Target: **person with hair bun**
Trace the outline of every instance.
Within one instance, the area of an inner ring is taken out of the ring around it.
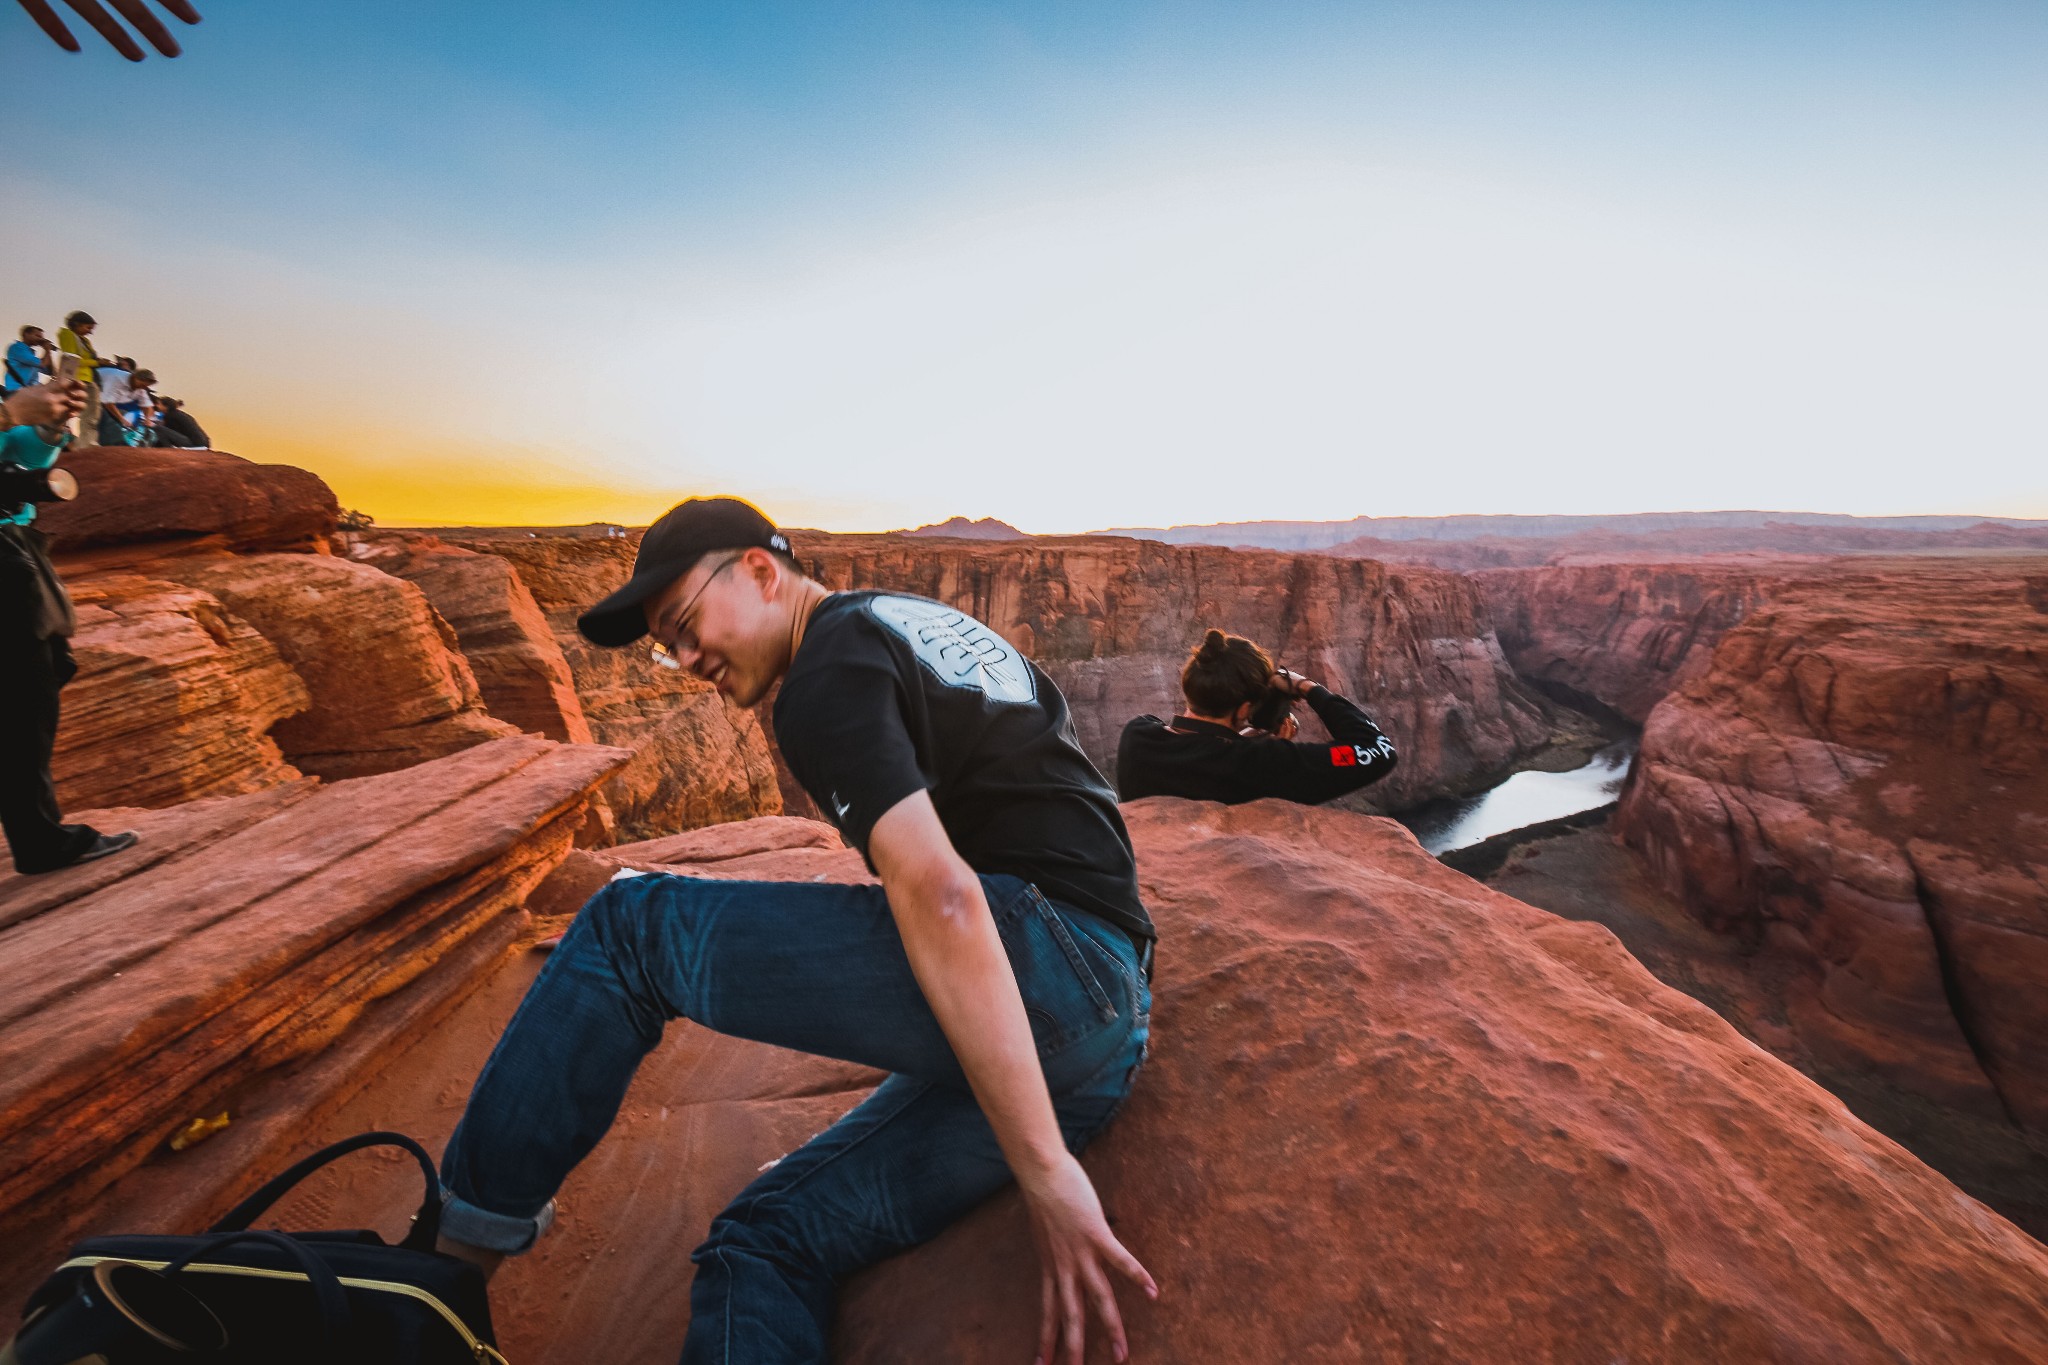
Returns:
[[[1291,671],[1276,667],[1266,652],[1250,640],[1211,628],[1191,653],[1180,675],[1187,709],[1167,723],[1152,715],[1134,717],[1122,730],[1117,757],[1117,785],[1122,800],[1165,795],[1235,804],[1270,796],[1315,805],[1370,785],[1394,770],[1398,758],[1393,744],[1356,704]],[[1330,732],[1331,743],[1294,742],[1287,738],[1293,702],[1304,699]],[[1265,727],[1251,728],[1254,715]]]

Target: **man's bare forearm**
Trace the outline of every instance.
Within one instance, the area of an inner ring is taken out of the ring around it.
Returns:
[[[958,1059],[1015,1177],[1029,1191],[1038,1175],[1054,1170],[1067,1156],[1016,981],[978,877],[953,848],[926,793],[919,792],[891,809],[876,823],[869,846],[915,977]]]
[[[978,879],[962,863],[958,875],[939,885],[889,888],[890,901],[915,976],[955,1052],[1015,1176],[1028,1187],[1033,1176],[1054,1166],[1066,1153],[1015,978]]]

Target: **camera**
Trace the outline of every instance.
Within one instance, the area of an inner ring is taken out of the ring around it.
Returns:
[[[1253,709],[1248,722],[1251,728],[1274,734],[1289,715],[1297,698],[1292,687],[1271,686]]]
[[[25,504],[69,501],[77,497],[78,487],[75,477],[61,468],[33,469],[10,463],[0,463],[0,509],[18,508]]]

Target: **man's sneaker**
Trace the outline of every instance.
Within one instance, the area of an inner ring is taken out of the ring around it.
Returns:
[[[16,869],[26,875],[39,875],[62,870],[112,855],[135,845],[139,840],[139,835],[131,830],[115,834],[98,834],[92,843],[82,852],[68,861],[51,867],[30,869]]]
[[[89,848],[75,859],[73,865],[93,861],[119,852],[138,844],[139,834],[131,830],[113,834],[100,834]]]

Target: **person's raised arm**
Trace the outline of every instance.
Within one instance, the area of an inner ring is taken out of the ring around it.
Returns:
[[[959,1061],[1025,1199],[1043,1268],[1040,1360],[1050,1365],[1062,1343],[1074,1365],[1084,1362],[1087,1303],[1104,1322],[1117,1361],[1127,1359],[1128,1347],[1109,1273],[1112,1269],[1156,1297],[1157,1288],[1146,1270],[1111,1232],[1092,1184],[1074,1156],[1066,1149],[1039,1063],[1019,989],[978,877],[953,848],[927,792],[921,790],[899,801],[876,821],[868,845],[870,860],[880,876],[913,972]]]
[[[1392,743],[1360,707],[1300,675],[1282,669],[1275,676],[1304,698],[1329,730],[1336,744],[1267,739],[1252,741],[1237,747],[1233,755],[1239,778],[1250,793],[1316,804],[1363,788],[1393,772],[1399,758]]]

